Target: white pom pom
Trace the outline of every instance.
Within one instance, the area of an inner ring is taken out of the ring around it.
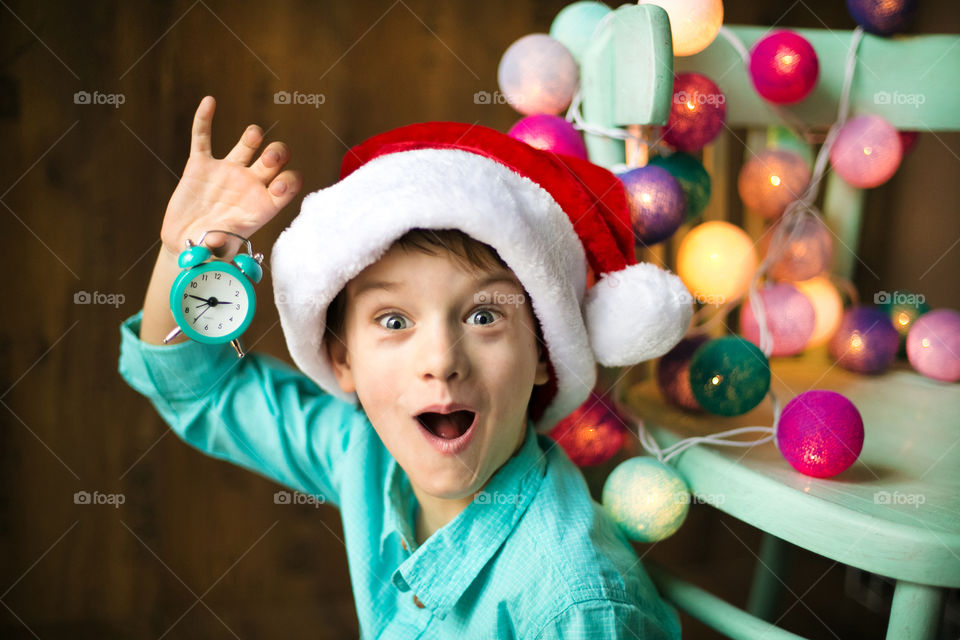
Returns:
[[[692,317],[692,297],[678,276],[648,263],[639,263],[615,272],[604,274],[598,282],[587,291],[584,303],[586,324],[591,345],[598,362],[606,366],[621,366],[634,364],[664,355],[684,337]]]

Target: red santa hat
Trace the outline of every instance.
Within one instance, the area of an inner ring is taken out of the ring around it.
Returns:
[[[286,342],[296,365],[331,395],[356,402],[356,395],[341,392],[322,342],[328,305],[349,281],[382,256],[394,242],[411,229],[456,229],[493,248],[525,287],[541,329],[549,361],[550,383],[535,388],[529,410],[537,430],[546,431],[586,400],[595,382],[597,362],[606,366],[632,365],[665,354],[684,336],[692,316],[692,300],[680,278],[654,265],[636,262],[633,235],[625,191],[619,179],[609,171],[579,158],[541,151],[488,127],[452,122],[428,122],[401,127],[373,137],[352,148],[344,158],[339,182],[304,197],[300,214],[279,237],[270,256],[274,291]],[[598,276],[595,284],[586,289],[587,266]]]

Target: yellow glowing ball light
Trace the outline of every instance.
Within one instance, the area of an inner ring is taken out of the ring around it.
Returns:
[[[796,288],[808,298],[814,307],[815,321],[813,334],[808,341],[806,347],[808,349],[823,345],[835,334],[841,322],[843,311],[843,303],[840,295],[836,288],[826,276],[819,276],[811,279],[792,283]]]
[[[674,56],[689,56],[699,53],[712,43],[718,34],[723,22],[723,0],[639,0],[638,4],[653,4],[661,7],[668,13],[671,29]]]
[[[753,242],[743,230],[733,224],[722,221],[709,221],[694,227],[684,238],[679,248],[677,258],[677,273],[698,303],[719,304],[738,298],[746,292],[757,265],[757,257]]]
[[[672,468],[652,457],[638,456],[624,461],[613,470],[605,482],[602,493],[602,504],[629,539],[640,542],[655,542],[665,539],[677,531],[684,521],[689,510],[690,495],[686,484]]]

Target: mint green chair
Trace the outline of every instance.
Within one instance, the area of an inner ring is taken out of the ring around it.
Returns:
[[[960,588],[960,384],[945,385],[918,375],[904,362],[881,376],[862,376],[835,367],[821,348],[798,358],[772,360],[772,387],[783,405],[800,392],[814,388],[836,390],[851,399],[863,415],[866,437],[860,461],[835,479],[813,479],[795,472],[770,443],[745,450],[696,445],[672,460],[693,493],[713,497],[710,505],[765,532],[746,611],[675,577],[666,568],[651,566],[651,573],[664,596],[685,612],[730,638],[798,638],[771,623],[781,589],[786,543],[897,581],[886,638],[931,639],[936,632],[945,589]],[[900,130],[960,131],[960,36],[950,35],[880,38],[866,34],[862,40],[850,96],[851,116],[863,113],[881,114]],[[612,21],[583,58],[583,109],[586,122],[603,127],[662,124],[663,45],[663,16],[621,6],[623,19]],[[739,52],[721,36],[704,53],[676,60],[676,71],[700,71],[717,83],[726,96],[728,129],[704,151],[704,163],[715,178],[712,199],[703,219],[727,219],[726,194],[736,186],[716,180],[716,176],[735,175],[725,163],[730,145],[745,144],[756,152],[764,147],[769,130],[783,121],[754,91]],[[706,435],[742,426],[770,426],[774,420],[769,400],[743,416],[732,418],[689,414],[666,405],[652,378],[629,385],[624,397],[662,448],[686,437]],[[846,56],[853,32],[797,29],[816,49],[822,67],[818,86],[810,97],[788,112],[795,120],[824,130],[836,120]],[[838,238],[834,273],[848,279],[853,271],[864,196],[830,171],[824,185],[823,215]],[[624,162],[623,143],[587,133],[591,160],[608,167]],[[731,25],[728,29],[749,47],[769,29]],[[646,258],[668,263],[686,229],[682,228],[669,245]],[[763,232],[761,218],[746,211],[744,227],[755,239]],[[921,104],[883,98],[895,93],[925,96]],[[746,141],[737,139],[731,131],[746,128]],[[653,97],[631,95],[631,91],[651,89]],[[631,31],[642,34],[644,44],[630,38]]]

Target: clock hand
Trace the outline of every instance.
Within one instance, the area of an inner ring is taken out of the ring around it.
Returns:
[[[190,294],[188,294],[188,296],[199,300],[203,300],[205,302],[209,303],[209,300],[205,298],[200,297]]]
[[[193,322],[196,323],[196,322],[202,315],[208,311],[211,307],[208,306],[208,307],[195,318],[194,318]]]

